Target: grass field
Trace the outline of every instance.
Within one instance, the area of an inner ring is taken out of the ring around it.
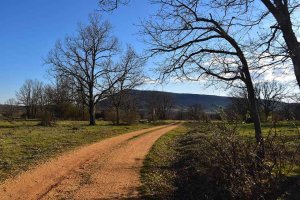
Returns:
[[[298,132],[299,129],[300,131],[300,122],[292,121],[282,121],[275,124],[269,122],[267,123],[262,123],[262,129],[263,133],[265,136],[268,135],[268,134],[271,129],[274,131],[276,129],[278,133],[284,133],[289,135],[290,136],[295,135],[299,135]],[[236,125],[238,126],[240,130],[239,130],[242,135],[251,136],[253,136],[254,132],[253,131],[253,124],[249,124],[243,123],[245,124],[240,124]]]
[[[201,158],[199,151],[201,139],[195,131],[204,131],[204,134],[210,134],[204,130],[209,129],[208,124],[204,124],[200,125],[196,123],[185,123],[182,127],[163,136],[157,141],[146,158],[142,172],[142,180],[143,184],[140,190],[145,197],[145,199],[203,199],[200,194],[203,189],[201,185],[203,180],[199,175],[202,169],[201,165],[197,160],[197,158]],[[299,126],[299,122],[281,122],[276,125],[276,134],[283,134],[289,141],[290,148],[293,148],[299,145],[300,137],[298,128]],[[300,195],[299,189],[300,185],[300,171],[298,165],[290,175],[298,184],[293,183],[287,186],[286,195],[290,194],[290,197],[281,199],[297,199]],[[253,124],[238,124],[237,127],[242,138],[254,138]],[[264,123],[262,127],[265,138],[269,134],[271,129],[274,135],[274,126],[270,123]]]
[[[147,128],[154,125],[148,124],[141,124],[126,126],[115,126],[105,122],[97,122],[97,126],[88,126],[87,122],[69,121],[59,121],[54,127],[47,127],[39,126],[37,121],[18,121],[12,122],[4,121],[0,121],[0,182],[25,170],[39,162],[44,161],[61,153],[79,146],[91,143],[120,134],[133,131],[139,129]]]

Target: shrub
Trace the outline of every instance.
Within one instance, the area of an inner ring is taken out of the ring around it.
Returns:
[[[291,138],[285,135],[276,133],[276,129],[271,129],[268,136],[265,139],[265,144],[266,154],[265,159],[259,162],[256,154],[257,150],[257,146],[254,139],[240,135],[236,126],[232,126],[226,123],[206,124],[200,128],[195,129],[185,136],[181,143],[182,156],[176,164],[181,170],[178,177],[178,194],[180,199],[276,199],[285,190],[281,186],[284,182],[288,174],[292,171],[295,164],[300,165],[297,156],[299,152],[299,147],[291,145]]]
[[[126,122],[128,124],[132,124],[136,123],[140,120],[140,116],[139,113],[138,113],[134,111],[131,111],[129,112],[125,114],[124,114],[123,118],[124,122]]]
[[[116,112],[112,109],[110,110],[106,110],[104,113],[104,120],[109,121],[110,121],[114,124],[116,124]]]
[[[53,115],[54,114],[52,114],[49,112],[45,112],[39,117],[41,118],[41,122],[38,124],[41,126],[54,126],[55,124],[55,119]]]

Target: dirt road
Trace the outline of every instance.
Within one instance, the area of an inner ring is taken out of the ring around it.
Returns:
[[[139,172],[146,154],[157,139],[164,134],[176,128],[177,124],[176,125],[160,126],[133,132],[108,139],[89,145],[68,153],[50,161],[22,174],[11,180],[7,180],[4,184],[0,185],[0,200],[23,199],[25,200],[34,199],[123,199],[138,198],[138,187],[141,185]]]

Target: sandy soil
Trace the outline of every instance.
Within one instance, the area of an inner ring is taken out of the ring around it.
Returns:
[[[129,199],[138,198],[138,188],[140,185],[140,176],[139,172],[145,157],[156,140],[161,136],[177,127],[177,125],[171,125],[167,126],[160,126],[133,132],[108,139],[81,148],[58,157],[38,166],[37,167],[18,176],[13,179],[5,181],[0,187],[0,199],[8,200],[21,199],[27,200],[32,199]]]

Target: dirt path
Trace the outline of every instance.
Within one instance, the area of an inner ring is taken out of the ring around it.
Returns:
[[[32,170],[24,173],[12,180],[8,180],[2,185],[0,185],[0,200],[22,199],[26,200],[33,199],[119,199],[138,198],[138,187],[140,186],[139,173],[144,158],[156,140],[161,136],[177,127],[177,125],[172,125],[168,126],[161,126],[142,130],[122,135],[99,142],[68,153],[39,166]]]

